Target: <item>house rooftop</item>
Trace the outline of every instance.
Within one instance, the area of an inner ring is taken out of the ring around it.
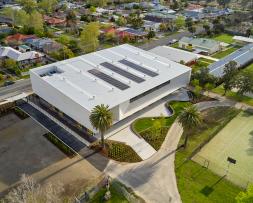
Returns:
[[[151,52],[158,55],[166,58],[173,61],[180,63],[182,61],[184,61],[184,63],[188,63],[193,61],[197,59],[198,59],[198,55],[194,53],[179,49],[167,46],[159,46],[150,50],[150,52]]]
[[[181,42],[194,45],[195,46],[206,48],[210,49],[211,48],[220,44],[221,43],[215,40],[204,38],[194,38],[188,37],[184,37],[180,39],[180,43]]]
[[[190,71],[190,68],[167,59],[147,51],[125,44],[119,46],[99,51],[51,64],[30,70],[30,72],[39,76],[47,83],[70,98],[83,107],[90,111],[97,105],[102,103],[107,104],[112,108],[170,80],[182,74]]]

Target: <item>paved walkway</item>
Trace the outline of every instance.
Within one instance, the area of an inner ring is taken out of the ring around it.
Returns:
[[[221,60],[213,57],[200,54],[197,54],[199,58],[204,58],[215,61],[218,61]]]
[[[123,123],[123,128],[118,127],[120,130],[116,132],[111,136],[107,139],[123,142],[128,145],[132,147],[132,149],[143,159],[141,160],[145,160],[149,158],[156,153],[156,150],[141,137],[136,135],[131,129],[131,125],[133,121],[141,117],[154,117],[161,116],[161,114],[165,116],[169,116],[171,114],[168,110],[165,106],[165,105],[168,101],[175,100],[185,101],[186,99],[188,102],[189,98],[187,92],[184,90],[180,90],[169,96],[159,101],[153,105],[149,107],[139,114],[129,119],[127,123]]]
[[[160,150],[150,158],[144,161],[138,163],[130,164],[120,164],[110,160],[105,170],[106,173],[115,178],[117,178],[125,184],[133,189],[136,193],[138,195],[145,199],[146,202],[151,203],[166,203],[171,202],[176,203],[181,202],[180,196],[177,188],[177,184],[174,169],[175,151],[178,145],[179,140],[183,132],[181,125],[176,121],[171,127],[162,146]],[[218,106],[234,106],[234,104],[229,101],[211,101],[209,102],[203,102],[196,105],[199,110],[202,110]]]

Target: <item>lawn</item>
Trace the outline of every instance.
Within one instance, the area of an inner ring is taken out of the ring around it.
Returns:
[[[199,58],[196,63],[191,66],[191,68],[192,68],[194,72],[199,70],[204,67],[208,67],[210,64],[214,62],[214,61],[207,59],[203,58]]]
[[[218,41],[223,42],[230,44],[234,43],[236,41],[233,39],[233,35],[225,34],[219,34],[221,35],[217,35],[213,37],[213,39]]]
[[[227,107],[218,107],[216,108],[211,108],[202,112],[203,122],[200,127],[197,128],[197,130],[193,131],[192,135],[189,140],[187,148],[177,151],[176,155],[175,164],[178,188],[182,199],[182,202],[187,203],[204,203],[221,203],[228,202],[230,203],[235,202],[235,197],[242,189],[234,185],[228,181],[215,174],[209,170],[194,162],[188,159],[192,154],[202,143],[216,135],[217,132],[223,127],[239,113],[239,111],[233,108]],[[180,140],[179,145],[181,145],[184,141],[184,134]]]
[[[251,106],[253,106],[253,98],[247,96],[243,96],[239,95],[235,92],[231,91],[227,91],[226,96],[228,98],[234,100],[238,102],[242,102]],[[223,85],[221,85],[212,90],[212,92],[216,93],[220,95],[223,95],[224,94],[224,90]]]
[[[135,133],[143,137],[154,149],[159,150],[166,136],[169,129],[182,109],[190,104],[190,102],[186,102],[172,101],[173,102],[169,102],[169,104],[172,108],[174,112],[174,115],[170,117],[166,117],[164,118],[165,120],[164,124],[161,129],[157,130],[154,130],[153,126],[157,119],[161,119],[161,117],[151,118],[152,117],[147,117],[138,119],[132,123],[132,128]]]
[[[212,54],[212,57],[220,59],[223,58],[228,55],[232,53],[238,49],[239,48],[233,47],[231,47],[223,51],[221,51],[219,52],[214,54],[213,56]]]
[[[252,157],[253,153],[253,114],[245,112],[241,112],[233,119],[196,155],[193,160],[201,164],[203,159],[208,160],[209,164],[209,169],[213,171],[221,176],[225,175],[228,166],[227,157],[231,157],[237,161],[236,165],[231,165],[227,177],[232,182],[241,186],[242,187],[246,187],[249,182],[253,183],[253,161]]]

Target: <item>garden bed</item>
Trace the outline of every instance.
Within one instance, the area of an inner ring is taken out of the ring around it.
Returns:
[[[105,140],[106,148],[106,152],[104,153],[103,154],[112,159],[116,161],[123,162],[127,162],[132,163],[142,161],[142,160],[136,152],[129,146],[121,142],[110,140]],[[101,151],[101,149],[100,142],[98,141],[89,146],[92,147],[90,148],[96,151]]]
[[[29,115],[28,115],[23,111],[20,109],[16,107],[15,108],[14,106],[13,111],[19,118],[23,120],[29,117]]]
[[[52,134],[50,133],[45,133],[47,134],[42,135],[53,144],[61,151],[69,157],[72,158],[77,155],[76,154],[76,153],[62,142],[58,139]]]
[[[150,117],[140,118],[136,120],[133,122],[131,127],[134,132],[138,135],[144,138],[146,142],[148,142],[154,149],[159,150],[168,132],[168,131],[182,109],[190,104],[190,102],[178,101],[171,101],[166,104],[167,107],[170,111],[173,110],[172,114],[174,114],[172,116],[168,117]],[[158,119],[162,119],[164,120],[160,123],[163,123],[160,129],[154,129],[153,127],[155,123],[156,122],[160,120]]]

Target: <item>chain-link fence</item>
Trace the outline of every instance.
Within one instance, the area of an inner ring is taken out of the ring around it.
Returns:
[[[230,163],[226,160],[222,161],[219,161],[219,164],[204,157],[197,154],[198,155],[193,156],[192,159],[194,161],[201,165],[201,166],[210,170],[216,174],[222,177],[243,188],[247,188],[248,185],[252,183],[253,183],[253,177],[248,174],[248,173],[252,172],[250,171],[244,170],[244,167],[239,164],[234,164]]]

